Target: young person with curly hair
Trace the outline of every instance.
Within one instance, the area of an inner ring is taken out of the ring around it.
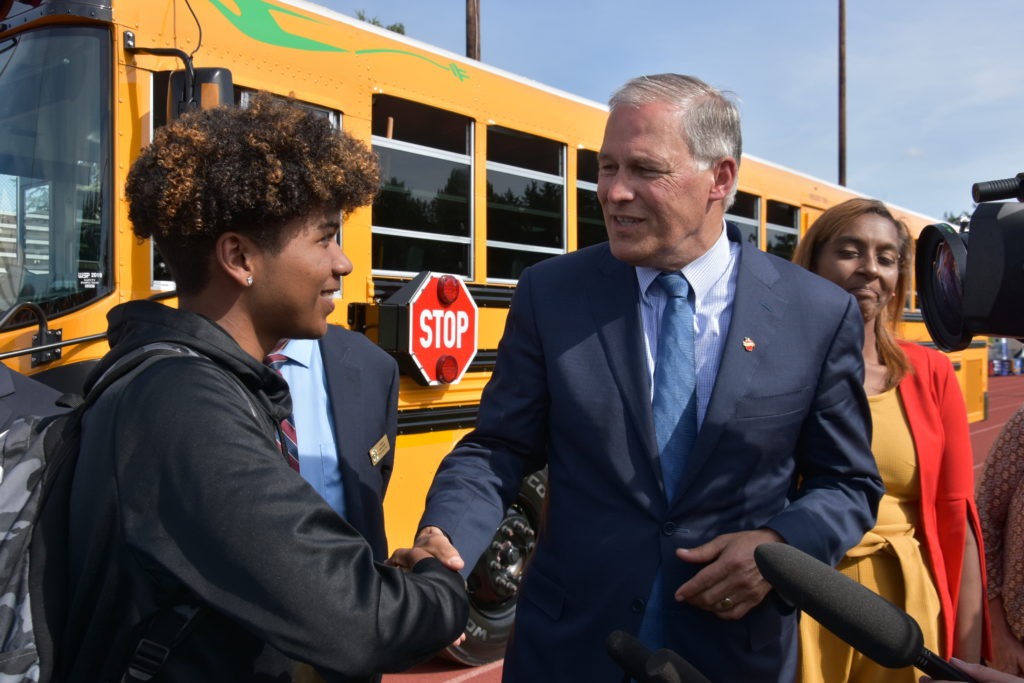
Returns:
[[[120,680],[129,656],[155,616],[184,603],[200,610],[158,675],[159,681],[293,681],[298,661],[315,668],[326,680],[371,681],[378,672],[404,669],[456,640],[468,617],[462,580],[422,552],[405,560],[411,571],[374,563],[372,549],[289,465],[276,438],[279,423],[292,409],[285,380],[261,361],[282,339],[322,337],[342,278],[353,267],[337,243],[341,215],[370,202],[378,184],[378,164],[366,146],[296,106],[260,94],[248,108],[224,107],[188,115],[162,128],[134,164],[126,188],[135,235],[154,240],[178,284],[178,309],[142,300],[116,306],[109,314],[110,351],[90,381],[135,349],[152,344],[171,344],[191,350],[151,364],[127,381],[114,383],[86,413],[70,508],[72,577],[70,611],[55,679],[73,683]]]

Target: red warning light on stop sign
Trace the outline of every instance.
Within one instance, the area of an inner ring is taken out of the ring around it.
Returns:
[[[456,383],[461,379],[476,354],[478,341],[478,309],[464,282],[456,276],[430,273],[409,300],[409,353],[425,382],[431,385]]]

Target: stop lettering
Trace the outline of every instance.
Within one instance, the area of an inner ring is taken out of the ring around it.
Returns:
[[[461,349],[470,326],[470,315],[465,311],[458,311],[433,309],[420,311],[419,321],[421,336],[418,342],[418,346],[425,349],[429,348],[440,349]]]

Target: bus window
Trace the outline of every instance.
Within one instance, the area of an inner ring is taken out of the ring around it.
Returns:
[[[110,137],[109,35],[105,29],[90,27],[46,27],[0,42],[0,313],[19,303],[36,303],[51,318],[106,295],[112,288],[110,248]],[[15,325],[35,319],[17,318]]]
[[[787,260],[791,259],[797,243],[800,223],[800,211],[798,207],[772,200],[767,200],[767,251]]]
[[[302,109],[321,117],[327,118],[333,128],[339,128],[341,125],[341,115],[337,111],[298,100],[289,97],[284,99]],[[234,87],[234,92],[235,102],[243,108],[247,108],[257,91],[238,87]]]
[[[734,203],[726,215],[726,219],[731,221],[739,228],[744,242],[760,248],[760,197],[743,191],[737,191]]]
[[[408,276],[423,270],[434,270],[472,277],[471,247],[472,231],[472,169],[471,158],[472,122],[469,118],[422,104],[385,95],[373,97],[372,145],[381,163],[381,190],[372,207],[372,266],[374,274]]]
[[[577,247],[582,248],[608,240],[604,222],[603,215],[597,196],[597,181],[598,171],[597,152],[588,150],[577,150]]]
[[[524,268],[551,256],[565,252],[565,146],[554,141],[496,126],[490,126],[487,135],[487,280],[514,283]]]

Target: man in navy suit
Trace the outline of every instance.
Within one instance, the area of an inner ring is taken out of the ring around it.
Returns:
[[[850,295],[801,269],[746,244],[723,218],[735,192],[741,144],[738,110],[722,93],[693,77],[669,74],[633,79],[613,96],[599,162],[598,192],[610,242],[541,262],[523,273],[516,290],[492,378],[482,397],[477,427],[444,460],[431,487],[416,543],[465,572],[482,552],[526,473],[548,466],[547,511],[536,550],[526,571],[504,670],[505,681],[620,681],[623,673],[603,650],[606,637],[616,628],[643,635],[648,646],[673,648],[712,681],[792,682],[795,671],[795,614],[773,595],[753,562],[754,547],[765,541],[784,541],[832,564],[871,527],[882,488],[869,448],[869,414],[862,386],[862,327],[858,306]],[[692,291],[692,346],[695,357],[696,438],[684,451],[660,453],[652,407],[665,293],[653,283],[659,274],[682,272]],[[668,496],[662,469],[668,457],[681,469]]]
[[[398,370],[396,361],[363,335],[329,324],[327,334],[319,340],[291,340],[281,351],[289,360],[280,370],[289,384],[298,441],[300,473],[342,517],[352,525],[369,543],[377,560],[386,561],[388,549],[382,505],[394,464],[394,446],[397,428]]]

